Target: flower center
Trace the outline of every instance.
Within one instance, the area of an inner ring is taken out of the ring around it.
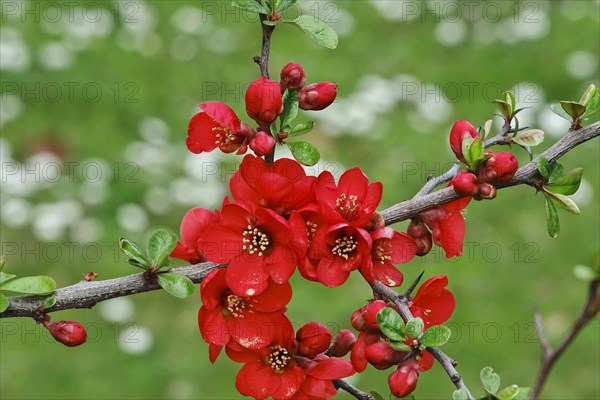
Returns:
[[[230,292],[224,299],[224,306],[229,313],[231,315],[236,318],[244,318],[244,312],[253,312],[252,308],[252,304],[246,298],[238,296]]]
[[[232,144],[235,140],[236,136],[234,132],[224,127],[215,127],[211,129],[216,132],[216,139],[215,143],[219,146]]]
[[[388,253],[386,249],[385,249],[380,245],[376,245],[373,250],[373,252],[374,258],[378,259],[381,264],[384,264],[386,261],[389,262],[391,261],[391,257]]]
[[[344,219],[348,221],[352,221],[356,219],[360,205],[358,202],[358,197],[355,195],[351,195],[347,196],[344,192],[336,199],[336,206],[339,213]]]
[[[335,244],[331,251],[335,255],[339,256],[347,260],[353,253],[357,246],[353,236],[344,236],[335,240]]]
[[[318,225],[315,223],[310,221],[306,221],[305,223],[308,239],[308,246],[310,246],[317,230]]]
[[[268,250],[271,244],[271,237],[266,233],[265,233],[259,228],[248,225],[246,230],[244,230],[242,240],[243,244],[242,249],[246,251],[250,254],[255,254],[255,253],[259,256],[263,256],[263,253]]]
[[[275,345],[272,349],[271,353],[267,356],[267,363],[273,368],[276,373],[281,373],[285,367],[289,365],[292,358],[288,350],[279,345]]]

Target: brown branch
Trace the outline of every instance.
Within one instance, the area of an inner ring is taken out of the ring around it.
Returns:
[[[465,384],[456,368],[457,362],[443,352],[438,348],[427,348],[427,351],[431,353],[444,369],[457,389],[462,389],[467,395],[470,400],[473,400],[474,398],[468,388]],[[376,281],[372,286],[373,290],[382,296],[391,301],[396,305],[401,316],[407,321],[414,317],[408,306],[408,298],[399,294],[379,281]]]
[[[360,400],[374,400],[374,398],[369,394],[358,389],[347,382],[341,379],[333,380],[334,387],[339,390],[341,389],[347,392],[357,399]]]
[[[270,78],[269,67],[269,57],[270,53],[271,37],[274,30],[275,26],[263,24],[265,23],[263,22],[268,20],[266,15],[259,13],[262,30],[262,46],[261,55],[253,58],[254,62],[258,64],[260,68],[261,76],[268,78]]]
[[[573,342],[579,333],[596,315],[600,310],[600,294],[599,290],[600,282],[600,278],[597,278],[590,282],[586,300],[575,323],[562,340],[556,349],[552,349],[544,332],[541,315],[536,310],[535,315],[536,323],[542,349],[542,364],[529,399],[536,399],[544,385],[554,365],[564,352]]]

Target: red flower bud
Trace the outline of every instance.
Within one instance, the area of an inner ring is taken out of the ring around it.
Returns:
[[[328,328],[322,324],[317,322],[309,322],[303,326],[297,331],[296,338],[298,345],[298,354],[312,358],[328,349],[332,339],[332,335]]]
[[[314,83],[306,87],[299,92],[299,107],[304,110],[322,110],[332,104],[337,95],[336,90],[338,86],[337,84],[329,82],[320,82],[318,83]]]
[[[375,300],[367,304],[364,308],[364,314],[365,322],[367,327],[373,329],[379,329],[379,326],[377,322],[377,315],[380,310],[387,307],[387,304],[382,300]]]
[[[497,190],[496,189],[492,184],[486,183],[481,183],[478,187],[478,194],[475,198],[479,200],[484,199],[492,199],[496,197]]]
[[[397,397],[401,398],[407,396],[414,391],[417,385],[419,374],[419,365],[412,359],[399,366],[397,370],[388,376],[388,383],[392,394]]]
[[[282,97],[278,83],[263,77],[261,77],[250,84],[246,92],[245,100],[247,114],[259,124],[271,124],[283,110]]]
[[[394,365],[398,364],[404,357],[406,353],[404,352],[394,350],[391,346],[390,342],[384,341],[372,344],[365,349],[365,357],[369,363],[379,370],[384,370],[389,368]]]
[[[450,183],[453,187],[455,192],[460,195],[467,196],[473,196],[477,194],[478,190],[478,186],[477,177],[473,174],[467,171],[462,171],[453,178]]]
[[[328,355],[331,357],[343,357],[349,352],[356,341],[355,335],[349,330],[344,329],[339,331],[335,338],[333,343],[329,350]]]
[[[354,328],[359,331],[363,331],[367,329],[366,323],[364,317],[364,307],[354,311],[351,315],[351,323]]]
[[[469,138],[477,138],[477,131],[468,121],[464,120],[457,120],[454,124],[451,130],[450,135],[450,145],[452,150],[458,159],[463,162],[467,162],[466,161],[462,153],[462,146],[464,139]]]
[[[74,347],[85,343],[87,338],[87,334],[84,327],[79,323],[75,321],[59,321],[55,323],[51,323],[49,322],[44,322],[44,326],[48,329],[51,335],[58,341],[69,347]]]
[[[508,152],[501,152],[495,153],[491,152],[487,153],[493,156],[487,160],[485,165],[479,172],[479,176],[480,180],[490,183],[508,182],[512,179],[518,168],[518,162],[512,153]]]
[[[249,146],[254,152],[258,156],[264,156],[272,152],[276,142],[272,135],[262,131],[261,131],[250,141]]]
[[[291,88],[297,90],[301,90],[306,83],[306,78],[305,73],[303,69],[299,64],[295,63],[289,63],[281,70],[280,80],[281,92],[288,88]]]
[[[413,238],[417,246],[417,250],[416,255],[421,256],[428,254],[432,247],[432,235],[428,228],[421,220],[417,219],[413,219],[409,225],[407,230],[407,234]]]

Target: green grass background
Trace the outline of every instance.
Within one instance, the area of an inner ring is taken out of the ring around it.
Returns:
[[[63,33],[52,34],[32,17],[2,19],[3,28],[17,29],[32,53],[32,66],[21,72],[2,71],[2,81],[27,85],[72,82],[97,82],[105,92],[98,102],[62,97],[55,103],[25,95],[20,115],[2,126],[3,143],[10,143],[13,159],[23,162],[42,139],[63,146],[67,162],[98,158],[124,167],[126,146],[140,140],[137,127],[145,117],[158,117],[171,128],[164,150],[170,161],[156,170],[141,169],[135,173],[136,183],[110,180],[106,200],[95,206],[83,206],[84,216],[101,221],[104,229],[96,242],[102,250],[101,258],[92,263],[79,249],[72,258],[63,253],[55,263],[20,250],[48,245],[35,237],[29,224],[17,229],[2,225],[2,245],[18,244],[20,251],[9,256],[6,271],[23,275],[46,274],[54,277],[60,286],[74,284],[87,270],[98,272],[100,280],[137,272],[121,259],[115,260],[115,243],[120,236],[143,242],[152,230],[160,227],[178,231],[181,218],[188,208],[177,204],[162,215],[149,212],[148,228],[141,232],[127,232],[116,221],[118,206],[127,203],[142,204],[150,186],[169,190],[171,181],[184,175],[186,125],[198,101],[225,100],[243,117],[243,87],[259,75],[252,59],[261,45],[259,24],[240,17],[227,2],[145,1],[142,6],[152,13],[162,46],[150,57],[119,46],[124,18],[118,18],[109,35],[91,40],[89,47],[76,53],[73,65],[61,71],[46,70],[35,51],[44,43],[61,40]],[[502,190],[493,202],[474,202],[468,208],[466,241],[472,248],[459,261],[443,259],[438,251],[400,267],[408,283],[424,269],[427,276],[447,274],[458,304],[450,323],[455,336],[444,349],[459,362],[458,369],[474,392],[479,393],[479,369],[491,364],[506,384],[531,385],[539,366],[540,350],[533,327],[533,306],[540,308],[552,343],[556,343],[573,321],[585,296],[586,286],[571,273],[575,264],[587,264],[599,246],[599,143],[597,139],[576,149],[561,160],[567,169],[582,166],[591,200],[581,205],[581,217],[561,212],[561,236],[553,241],[546,232],[542,197],[526,186]],[[354,25],[335,51],[320,48],[291,26],[278,27],[273,38],[271,66],[273,76],[290,60],[304,65],[309,81],[330,80],[339,84],[339,99],[347,99],[358,90],[357,82],[367,74],[390,80],[401,74],[413,75],[421,82],[464,86],[470,82],[508,89],[518,82],[532,82],[544,90],[544,104],[578,97],[589,83],[598,84],[599,10],[597,1],[491,2],[501,8],[501,18],[475,30],[477,24],[464,15],[465,40],[455,46],[442,46],[434,33],[442,16],[421,13],[414,21],[384,20],[369,1],[306,2],[307,10],[343,28],[350,22]],[[180,301],[160,292],[131,296],[135,311],[125,322],[110,322],[95,309],[53,313],[55,319],[74,319],[87,324],[91,342],[70,350],[50,340],[31,319],[1,319],[0,397],[7,399],[189,399],[240,399],[233,384],[238,366],[224,357],[211,367],[195,321],[200,296]],[[420,101],[401,101],[378,116],[368,134],[354,136],[342,130],[337,136],[326,135],[321,124],[306,139],[319,146],[324,159],[339,162],[348,168],[358,164],[372,180],[384,183],[382,209],[412,196],[422,185],[428,172],[436,172],[452,161],[446,141],[450,126],[455,119],[468,119],[477,125],[494,116],[494,109],[481,89],[474,89],[474,97],[452,95],[451,111],[444,120],[430,122],[415,111]],[[599,324],[592,321],[558,363],[541,397],[548,399],[599,399],[600,366]],[[368,287],[355,275],[341,288],[329,289],[293,277],[294,296],[287,315],[298,325],[316,319],[342,329],[349,327],[349,314],[371,296]],[[171,20],[175,10],[187,5],[211,14],[212,25],[207,31],[227,30],[238,47],[226,55],[212,50],[222,39],[180,32]],[[510,43],[500,40],[484,45],[476,37],[490,31],[511,37],[516,31],[499,28],[503,22],[515,18],[515,9],[522,11],[516,18],[541,16],[549,25],[544,37]],[[454,388],[438,364],[429,372],[422,374],[415,395],[416,399],[448,399]],[[76,174],[73,183],[65,179],[26,197],[32,205],[77,197],[82,178]],[[150,348],[139,355],[122,351],[118,334],[130,326],[148,329],[154,338]],[[597,71],[587,79],[574,78],[564,65],[575,50],[593,53]],[[361,390],[376,390],[387,396],[387,373],[370,369],[352,380]],[[184,43],[196,43],[189,60],[181,61],[171,57],[172,41],[181,36]],[[135,103],[124,102],[125,83],[135,83]],[[208,82],[229,90],[207,95]],[[539,153],[558,139],[550,135],[535,152]],[[64,243],[74,240],[67,234],[54,241],[65,252]],[[197,204],[214,208],[200,190]],[[109,87],[116,82],[121,91],[116,102]],[[521,163],[528,160],[524,150],[513,148]],[[94,2],[114,12],[116,2]],[[435,7],[436,2],[411,2],[419,7]]]

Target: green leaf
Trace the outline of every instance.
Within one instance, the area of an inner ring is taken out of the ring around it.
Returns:
[[[557,238],[560,232],[560,224],[558,214],[554,205],[552,201],[546,195],[546,200],[545,204],[547,227],[549,235],[553,238]]]
[[[3,272],[0,271],[0,285],[5,282],[10,280],[16,278],[17,275],[11,274],[7,274]]]
[[[504,101],[511,106],[511,110],[515,110],[516,106],[516,101],[514,96],[512,92],[508,91],[505,91],[502,96],[502,100]]]
[[[270,10],[255,0],[233,0],[232,5],[244,11],[246,11],[263,14],[270,14]]]
[[[0,284],[0,289],[3,290],[24,294],[43,295],[52,293],[56,288],[56,282],[51,278],[47,276],[31,276],[29,277],[24,277],[12,279]]]
[[[301,164],[308,166],[313,166],[318,162],[320,158],[320,154],[318,150],[312,145],[306,142],[288,142],[287,144],[295,159]]]
[[[559,206],[564,209],[574,214],[579,215],[580,211],[576,203],[567,196],[549,191],[545,188],[543,188],[545,193],[549,199],[551,199],[554,204]]]
[[[548,179],[548,183],[551,183],[563,175],[564,169],[563,165],[560,162],[556,161],[550,164],[550,168],[549,172],[550,172]]]
[[[140,249],[137,244],[122,237],[119,241],[119,245],[122,252],[130,258],[130,264],[133,259],[137,264],[142,266],[142,268],[148,268],[152,265],[150,262]]]
[[[281,12],[294,5],[297,1],[298,0],[282,0],[278,8],[277,7],[278,12]]]
[[[194,293],[194,284],[188,277],[181,275],[173,273],[162,273],[157,275],[157,279],[160,286],[166,291],[170,294],[176,297],[181,298],[186,298],[190,296]]]
[[[445,344],[450,339],[451,333],[450,329],[443,325],[434,325],[427,329],[423,334],[421,338],[421,343],[428,347],[439,347]]]
[[[380,329],[386,337],[393,341],[397,342],[401,342],[406,339],[405,330],[405,326],[404,321],[400,315],[392,308],[387,307],[380,310],[377,315],[377,322]]]
[[[491,120],[487,120],[482,127],[482,131],[483,133],[481,139],[483,141],[485,141],[491,132],[491,130],[493,126],[493,120],[489,119]]]
[[[572,121],[572,119],[562,107],[560,103],[555,103],[550,105],[550,109],[557,115],[566,120],[570,122]]]
[[[372,396],[374,400],[384,400],[383,396],[376,391],[370,391],[370,395]]]
[[[511,105],[507,102],[503,100],[497,99],[493,100],[492,99],[492,103],[496,104],[497,108],[504,117],[508,119],[512,116],[512,109]]]
[[[484,146],[482,141],[478,139],[475,139],[473,143],[471,145],[469,149],[470,155],[471,160],[472,158],[472,163],[475,163],[483,158]]]
[[[452,400],[469,400],[469,398],[467,394],[464,390],[465,389],[458,389],[454,391],[452,395]]]
[[[284,110],[280,117],[282,131],[288,131],[292,121],[297,117],[299,108],[299,103],[298,92],[294,89],[288,89],[284,92],[282,102],[283,102]]]
[[[4,311],[8,308],[9,304],[9,300],[8,299],[5,295],[1,294],[0,295],[0,313]]]
[[[546,186],[554,192],[565,195],[571,195],[577,192],[580,186],[581,181],[583,172],[583,168],[575,168],[556,179],[551,183]]]
[[[50,294],[44,298],[42,305],[42,307],[47,308],[49,308],[55,305],[56,301],[56,298],[54,294]]]
[[[304,31],[307,36],[320,45],[326,48],[335,49],[338,43],[338,37],[336,32],[329,26],[326,23],[315,17],[307,15],[302,15],[293,20],[288,20],[283,22],[292,24],[297,26]]]
[[[583,104],[586,108],[586,110],[582,117],[587,117],[593,114],[600,109],[600,88],[596,88],[592,83],[587,89],[580,101],[580,104]]]
[[[462,153],[465,160],[469,165],[474,161],[471,157],[471,153],[470,149],[477,139],[468,137],[463,140],[462,145]]]
[[[149,238],[148,255],[152,261],[155,268],[159,269],[166,265],[169,256],[176,246],[177,242],[177,238],[173,233],[164,231],[157,231]]]
[[[495,395],[500,400],[512,400],[516,397],[519,392],[519,388],[517,385],[513,384],[503,389]]]
[[[417,338],[419,336],[423,333],[424,326],[424,322],[421,318],[417,317],[418,318],[413,318],[409,320],[406,324],[406,334],[413,338]]]
[[[516,396],[515,396],[513,400],[528,400],[532,391],[532,388],[526,387],[520,387],[518,392]]]
[[[571,117],[573,121],[582,116],[586,111],[586,107],[583,105],[577,102],[567,101],[561,101],[560,103],[562,108],[564,109],[567,114]]]
[[[492,368],[488,366],[483,368],[480,373],[480,379],[483,386],[484,390],[490,394],[495,395],[500,387],[500,378],[498,374],[494,372]]]
[[[530,130],[521,131],[515,136],[512,139],[513,142],[518,144],[522,146],[527,146],[531,147],[536,146],[542,143],[544,139],[544,131],[537,129],[528,129]]]
[[[547,181],[550,175],[550,163],[545,157],[541,156],[537,158],[538,170],[542,176],[543,177],[544,177]]]
[[[313,121],[307,121],[309,122],[304,122],[297,125],[291,128],[289,132],[289,136],[293,137],[303,135],[308,133],[314,128],[315,124]]]
[[[403,343],[399,341],[391,341],[390,344],[393,349],[397,351],[404,351],[406,352],[412,350],[412,347]]]

